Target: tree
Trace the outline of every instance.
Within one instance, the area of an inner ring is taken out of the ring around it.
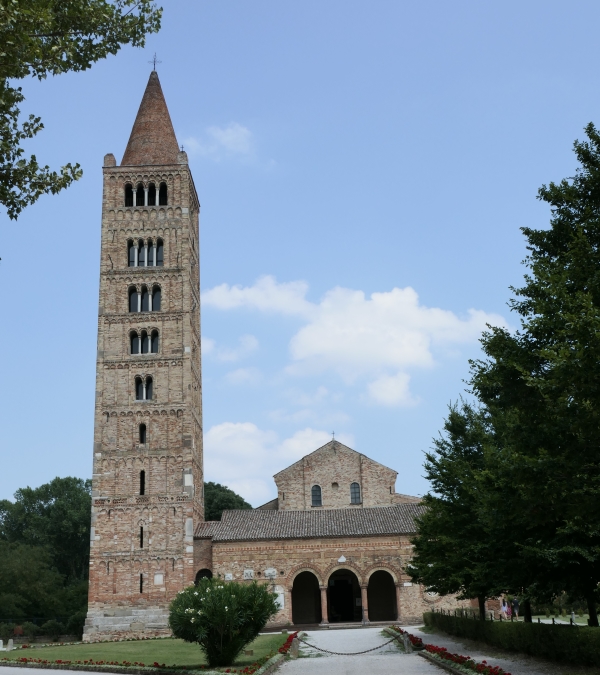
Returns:
[[[75,582],[87,579],[89,562],[90,517],[91,511],[91,481],[71,477],[57,478],[37,488],[23,488],[16,491],[14,503],[4,500],[0,503],[0,540],[43,548],[47,550],[56,569],[69,582]]]
[[[212,482],[208,482],[204,484],[205,521],[217,521],[221,519],[222,512],[226,510],[249,509],[253,508],[243,498],[225,486]]]
[[[573,144],[579,165],[574,177],[540,188],[538,197],[553,209],[549,229],[522,228],[528,243],[527,274],[524,287],[514,290],[511,307],[520,317],[521,329],[514,333],[498,328],[490,329],[481,340],[486,358],[472,363],[471,384],[476,395],[489,411],[505,451],[501,474],[510,481],[516,540],[521,552],[536,568],[538,594],[558,595],[561,591],[586,598],[591,625],[599,625],[596,610],[600,577],[600,334],[600,135],[592,123],[586,127],[587,140]]]
[[[494,439],[485,410],[477,410],[464,401],[459,405],[451,405],[444,426],[445,434],[434,440],[435,451],[426,454],[425,471],[434,493],[424,496],[423,502],[427,509],[417,521],[418,534],[412,541],[414,554],[408,570],[414,582],[424,584],[427,589],[441,594],[458,593],[460,598],[477,598],[481,619],[485,619],[485,600],[498,595],[501,582],[495,572],[495,561],[499,553],[496,540],[486,528],[482,515],[485,508],[485,498],[481,484],[486,469],[486,456],[494,446]]]
[[[124,45],[144,47],[146,34],[159,31],[162,10],[149,0],[16,0],[0,3],[0,203],[5,207],[10,218],[15,220],[27,205],[33,204],[42,194],[59,192],[83,175],[78,164],[66,164],[59,173],[39,164],[35,155],[25,159],[21,142],[35,137],[43,127],[40,118],[30,115],[26,121],[19,123],[20,110],[19,106],[24,100],[21,87],[15,87],[9,82],[31,76],[40,79],[70,71],[76,72],[86,70],[95,62],[117,52]]]

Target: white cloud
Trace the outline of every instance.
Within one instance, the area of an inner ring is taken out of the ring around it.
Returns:
[[[217,360],[223,362],[236,362],[246,357],[258,349],[259,343],[255,336],[247,334],[241,336],[238,340],[238,346],[235,348],[217,346],[216,341],[205,337],[202,338],[202,347],[203,355],[211,355]]]
[[[251,385],[260,382],[261,378],[260,371],[256,368],[240,368],[226,374],[225,378],[230,384],[237,385]]]
[[[253,505],[257,506],[276,496],[276,488],[271,476],[331,440],[331,434],[308,427],[281,441],[275,432],[262,430],[252,423],[240,423],[226,422],[210,428],[204,437],[205,480],[223,483],[240,494]],[[341,434],[339,440],[349,445],[353,443],[353,436]]]
[[[417,400],[413,398],[409,390],[410,375],[400,372],[395,375],[383,375],[367,385],[367,390],[369,395],[374,402],[388,406],[397,406],[395,405],[408,406],[417,403]]]
[[[421,304],[415,290],[409,287],[374,293],[368,296],[363,292],[339,287],[331,288],[317,304],[307,300],[308,285],[303,281],[279,283],[271,276],[263,276],[251,287],[221,285],[207,291],[202,295],[204,305],[223,310],[243,308],[284,315],[295,315],[306,322],[290,340],[291,363],[286,370],[288,374],[301,375],[335,371],[348,385],[360,377],[371,381],[367,388],[370,399],[383,405],[411,405],[416,402],[409,392],[409,371],[432,367],[452,348],[475,342],[487,325],[507,326],[502,316],[471,309],[462,317],[450,311]]]
[[[231,157],[246,158],[253,156],[255,148],[254,135],[248,128],[236,122],[233,122],[223,127],[211,126],[206,129],[203,138],[190,137],[183,139],[183,145],[189,154],[207,157],[216,161]]]

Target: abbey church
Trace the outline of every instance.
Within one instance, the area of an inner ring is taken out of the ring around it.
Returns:
[[[396,472],[333,439],[274,476],[278,498],[254,510],[224,512],[221,522],[204,521],[199,260],[199,202],[186,153],[179,148],[157,73],[152,71],[120,165],[112,153],[104,157],[95,413],[89,603],[84,637],[86,641],[168,634],[168,606],[177,592],[205,576],[251,583],[254,579],[271,585],[278,597],[279,611],[270,626],[384,622],[416,623],[429,607],[455,608],[460,604],[454,597],[439,597],[412,583],[407,573],[416,518],[423,511],[418,498],[395,493]]]

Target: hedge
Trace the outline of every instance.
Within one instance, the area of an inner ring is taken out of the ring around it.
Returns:
[[[596,666],[600,665],[600,628],[592,627],[503,621],[483,621],[476,619],[459,617],[437,613],[424,613],[424,622],[427,626],[434,627],[454,636],[476,640],[493,646],[542,658],[579,665]]]

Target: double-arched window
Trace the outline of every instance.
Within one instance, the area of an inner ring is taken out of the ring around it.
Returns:
[[[125,184],[124,189],[124,201],[125,207],[156,206],[164,206],[168,205],[168,190],[166,182],[161,182],[157,188],[156,183],[151,182],[146,185],[140,182],[135,187],[130,183]]]
[[[350,504],[361,504],[361,491],[359,483],[353,482],[350,486]]]
[[[152,400],[153,394],[153,381],[151,376],[146,376],[145,378],[138,376],[135,379],[135,396],[138,401]]]
[[[158,330],[152,330],[150,333],[144,329],[141,332],[131,331],[130,336],[130,354],[146,354],[150,353],[157,354],[159,350],[159,335]]]
[[[128,267],[153,267],[158,266],[162,267],[164,263],[164,244],[162,238],[145,240],[141,239],[138,241],[128,240]]]
[[[311,506],[322,506],[322,491],[320,485],[313,485],[311,489]]]
[[[129,300],[128,304],[129,308],[129,312],[139,312],[160,311],[162,298],[161,289],[159,285],[155,284],[151,287],[142,284],[140,291],[135,286],[131,286],[128,291]]]

